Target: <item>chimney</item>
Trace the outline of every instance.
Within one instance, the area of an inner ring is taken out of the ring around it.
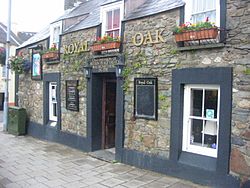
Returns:
[[[124,0],[125,4],[125,17],[130,14],[130,13],[141,5],[145,3],[147,0]]]
[[[64,0],[64,10],[67,10],[72,8],[79,4],[79,2],[89,1],[87,0]]]

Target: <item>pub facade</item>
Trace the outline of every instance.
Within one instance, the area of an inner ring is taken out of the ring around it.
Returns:
[[[227,0],[200,1],[187,0],[183,1],[162,0],[155,3],[149,0],[130,1],[112,0],[106,1],[88,0],[79,4],[31,39],[20,46],[17,52],[31,61],[31,71],[18,76],[18,105],[26,109],[28,116],[28,134],[40,138],[61,143],[88,152],[113,148],[115,152],[115,159],[119,162],[190,180],[197,183],[219,187],[238,187],[250,182],[249,146],[250,132],[249,128],[250,106],[250,79],[249,75],[250,65],[249,10],[250,2],[242,0],[241,1]],[[207,23],[212,23],[213,34],[206,33],[203,38],[197,30],[208,31]],[[197,28],[190,35],[190,27]],[[181,27],[175,27],[184,23]]]

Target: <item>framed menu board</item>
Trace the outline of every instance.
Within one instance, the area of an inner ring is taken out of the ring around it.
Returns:
[[[66,109],[68,110],[75,111],[79,111],[79,92],[77,86],[78,88],[78,80],[67,80],[66,83]]]
[[[134,109],[135,117],[140,118],[150,119],[157,120],[157,107],[158,109],[157,100],[157,78],[135,78],[134,82],[135,96],[135,100]]]

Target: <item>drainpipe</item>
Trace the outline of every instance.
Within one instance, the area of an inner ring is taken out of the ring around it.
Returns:
[[[5,86],[4,103],[4,115],[3,120],[4,118],[3,126],[3,130],[6,131],[7,131],[8,119],[8,109],[9,95],[8,91],[9,83],[9,66],[10,42],[10,38],[11,20],[11,0],[9,0],[8,3],[8,15],[7,32],[6,49],[6,54],[5,71],[6,75]]]

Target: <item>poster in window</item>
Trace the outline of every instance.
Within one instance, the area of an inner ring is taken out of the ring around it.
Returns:
[[[134,82],[135,88],[135,94],[134,113],[136,118],[141,118],[157,120],[157,107],[158,109],[157,102],[157,78],[135,78]]]
[[[79,111],[79,95],[78,84],[78,80],[67,80],[66,83],[66,109],[72,111]]]
[[[34,53],[33,51],[32,56],[32,65],[31,74],[31,78],[37,80],[41,80],[42,78],[42,64],[41,57],[40,53]]]

